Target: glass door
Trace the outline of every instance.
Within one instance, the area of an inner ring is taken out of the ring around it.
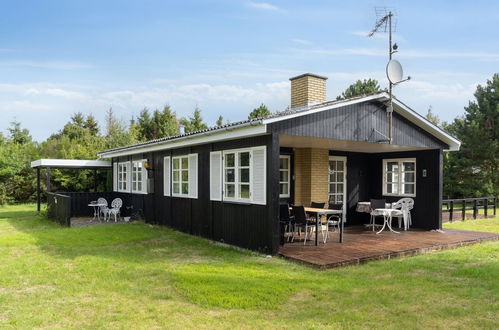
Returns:
[[[343,204],[343,216],[345,222],[346,210],[346,196],[347,192],[346,188],[347,182],[347,158],[342,156],[329,156],[329,203],[338,204]]]

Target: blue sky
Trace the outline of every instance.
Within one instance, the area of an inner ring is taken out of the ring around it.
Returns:
[[[0,3],[1,16],[0,23],[0,131],[4,131],[14,118],[29,129],[36,140],[41,141],[60,129],[74,112],[91,113],[103,122],[105,110],[111,107],[120,118],[127,121],[145,107],[153,109],[168,104],[181,116],[188,116],[196,106],[201,108],[206,121],[212,125],[220,113],[227,120],[234,121],[246,118],[249,111],[263,102],[273,111],[284,110],[289,104],[289,78],[307,71],[328,76],[328,99],[333,99],[355,80],[371,77],[378,79],[384,88],[387,84],[384,72],[387,59],[387,40],[383,33],[372,38],[365,37],[375,22],[374,8],[382,5],[396,11],[397,29],[394,39],[399,44],[399,52],[395,56],[413,80],[397,87],[394,93],[418,112],[425,114],[429,106],[443,119],[450,120],[463,112],[463,108],[473,96],[476,85],[485,83],[499,68],[499,1],[237,1],[233,0],[203,1],[90,1],[4,1]]]

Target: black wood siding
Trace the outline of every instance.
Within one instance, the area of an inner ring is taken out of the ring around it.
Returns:
[[[290,135],[324,138],[365,142],[374,142],[387,138],[375,132],[375,130],[387,135],[387,116],[383,105],[377,102],[367,102],[365,103],[351,105],[307,115],[273,123],[268,126],[268,131],[274,133]],[[424,147],[433,149],[448,148],[448,146],[395,112],[393,114],[393,144],[404,146]]]
[[[412,213],[413,227],[425,229],[441,229],[441,211],[440,213],[442,186],[442,150],[426,150],[418,151],[373,154],[330,151],[330,155],[347,156],[347,221],[348,225],[368,223],[369,214],[355,212],[357,201],[368,201],[372,198],[384,198],[389,202],[394,202],[403,197],[382,196],[382,165],[383,159],[404,158],[416,158],[416,190],[415,205]],[[427,169],[427,177],[422,176],[423,169]]]
[[[153,170],[148,173],[154,177],[154,193],[145,195],[131,194],[133,203],[137,202],[144,210],[147,222],[166,225],[184,232],[258,251],[273,254],[277,253],[279,241],[278,214],[279,191],[275,184],[279,169],[279,143],[277,134],[227,141],[171,150],[160,151],[133,157],[135,159],[148,159],[153,165]],[[267,205],[253,205],[213,201],[210,200],[209,173],[209,155],[211,151],[215,151],[260,146],[267,146]],[[185,155],[191,153],[198,153],[198,199],[164,196],[163,183],[163,159],[167,156]],[[120,157],[118,161],[130,160],[132,157]]]

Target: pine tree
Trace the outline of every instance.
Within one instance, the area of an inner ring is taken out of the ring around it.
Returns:
[[[337,96],[336,100],[340,100],[368,94],[376,93],[381,91],[378,81],[374,79],[365,79],[363,80],[358,80],[353,84],[352,84],[339,96]]]
[[[248,120],[265,117],[271,114],[271,113],[267,107],[262,103],[259,107],[256,108],[251,111],[248,117]]]

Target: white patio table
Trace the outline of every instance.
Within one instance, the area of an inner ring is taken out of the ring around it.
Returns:
[[[382,228],[377,232],[375,233],[377,234],[381,233],[386,227],[388,227],[390,231],[396,233],[400,233],[398,232],[393,230],[391,226],[392,217],[395,216],[400,216],[403,214],[401,210],[399,210],[388,208],[378,208],[372,212],[376,215],[382,215],[384,220],[384,222]],[[374,230],[374,225],[373,227],[373,232]]]
[[[89,207],[93,207],[94,211],[93,217],[91,221],[95,220],[97,218],[100,222],[100,207],[107,206],[106,204],[100,203],[89,203],[88,205]]]

